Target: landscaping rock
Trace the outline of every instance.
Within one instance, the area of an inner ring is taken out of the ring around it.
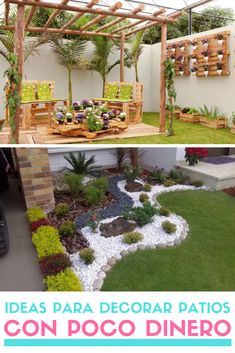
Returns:
[[[124,233],[133,232],[137,226],[135,222],[131,222],[127,220],[126,221],[123,217],[119,217],[110,223],[107,223],[101,224],[100,228],[101,236],[107,238],[124,234]]]
[[[76,234],[72,236],[63,237],[61,240],[61,241],[63,245],[66,249],[69,254],[73,254],[85,248],[88,248],[90,245],[87,239],[85,238],[80,230],[77,230],[77,234]]]
[[[94,283],[94,287],[96,290],[100,290],[102,288],[103,284],[103,280],[101,279],[97,279]]]
[[[139,244],[138,247],[139,250],[145,250],[145,245],[141,244]]]
[[[117,261],[115,258],[112,258],[108,260],[108,264],[111,266],[115,265]]]
[[[124,257],[130,254],[129,253],[127,250],[123,250],[121,253],[121,256]]]
[[[106,272],[110,271],[111,267],[109,264],[105,264],[107,265],[102,266],[101,270],[102,268],[102,271]]]
[[[97,277],[99,277],[97,278],[102,280],[105,279],[106,275],[107,274],[103,271],[101,271],[99,272]]]
[[[138,182],[129,182],[131,183],[127,183],[125,187],[125,189],[129,192],[141,192],[143,189],[143,184],[142,184]]]

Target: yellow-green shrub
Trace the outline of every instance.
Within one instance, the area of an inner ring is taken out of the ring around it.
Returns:
[[[48,291],[83,291],[82,286],[79,280],[75,274],[71,269],[67,268],[67,269],[53,276],[47,276],[44,281],[48,288]]]
[[[33,233],[32,237],[32,241],[36,249],[39,258],[46,256],[62,253],[64,253],[64,250],[59,238],[59,235],[58,230],[51,226],[43,226],[39,228],[38,228],[36,232]]]
[[[38,221],[47,217],[45,213],[42,209],[38,207],[36,207],[28,209],[26,213],[28,220],[30,224]]]

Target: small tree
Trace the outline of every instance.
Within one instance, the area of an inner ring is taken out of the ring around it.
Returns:
[[[140,57],[143,51],[143,47],[142,44],[145,31],[145,30],[138,32],[132,39],[131,43],[130,44],[130,49],[129,49],[126,51],[127,57],[130,61],[130,66],[134,66],[135,72],[136,82],[139,82],[139,78],[138,63]]]
[[[175,67],[173,62],[169,59],[168,58],[165,62],[165,71],[164,71],[166,82],[166,87],[168,94],[168,98],[167,107],[170,113],[170,125],[168,135],[170,136],[174,135],[173,124],[173,119],[175,111],[175,105],[177,93],[176,92],[174,78],[175,80]]]

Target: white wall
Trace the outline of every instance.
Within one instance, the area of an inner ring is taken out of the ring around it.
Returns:
[[[156,167],[165,169],[166,171],[170,171],[173,167],[176,161],[184,159],[184,148],[146,148],[145,151],[144,157],[142,163],[145,168],[150,169],[155,169]]]
[[[67,74],[66,69],[57,63],[55,54],[51,51],[50,46],[47,44],[40,47],[39,50],[40,55],[31,56],[24,66],[24,79],[31,80],[54,80],[56,89],[55,92],[56,98],[68,98],[67,79]],[[73,97],[74,101],[86,98],[93,98],[102,97],[102,82],[100,76],[95,72],[73,70]],[[145,45],[139,64],[139,71],[140,79],[144,84],[144,111],[151,111],[151,46]],[[0,119],[4,117],[4,94],[5,78],[3,78],[3,74],[8,66],[3,57],[0,55]],[[125,78],[127,82],[134,82],[135,78],[134,69],[125,68]],[[119,81],[119,65],[116,68],[112,70],[108,78],[111,81]],[[84,54],[84,58],[89,60],[92,58],[93,48],[93,44],[88,42],[86,53]],[[111,59],[114,63],[119,57],[119,51]]]
[[[190,36],[184,37],[184,39],[191,39],[214,33],[228,30],[231,31],[230,41],[229,45],[231,53],[229,60],[230,76],[200,77],[195,77],[192,75],[185,77],[177,77],[176,80],[177,100],[177,104],[183,107],[188,106],[192,106],[197,108],[202,106],[204,103],[209,106],[215,105],[220,107],[220,108],[227,116],[230,120],[233,111],[235,111],[234,96],[235,72],[235,43],[234,39],[235,35],[235,26],[229,26],[227,27]],[[160,103],[160,98],[158,94],[160,87],[159,66],[160,62],[161,44],[157,44],[152,47],[152,111],[159,111]],[[174,42],[183,39],[181,38],[174,40],[168,42],[173,44]]]

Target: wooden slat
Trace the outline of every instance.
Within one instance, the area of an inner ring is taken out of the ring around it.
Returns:
[[[86,30],[96,24],[102,21],[106,16],[107,15],[100,15],[98,16],[94,19],[89,22],[80,28],[81,31]],[[118,2],[114,4],[110,9],[110,10],[114,12],[120,9],[121,7],[122,9],[122,3],[120,2]]]
[[[5,24],[8,25],[9,21],[9,13],[10,7],[9,3],[5,3]]]
[[[80,18],[85,14],[83,13],[79,13],[77,14],[69,21],[61,28],[62,30],[66,29],[72,25]],[[92,0],[88,3],[87,8],[91,8],[97,4],[98,4],[100,0]]]
[[[32,6],[32,7],[28,16],[26,20],[26,25],[25,23],[26,30],[27,28],[30,24],[35,13],[37,9],[37,6]],[[39,0],[35,0],[35,2],[41,1]]]
[[[109,23],[105,24],[104,26],[100,27],[96,30],[96,32],[100,32],[109,28],[125,20],[122,18],[117,18],[119,19],[114,20]],[[130,11],[135,14],[141,12],[145,9],[145,6],[142,4],[141,4],[136,8],[132,10],[134,11]],[[119,28],[118,31],[115,33],[119,32]]]
[[[49,28],[49,26],[51,23],[61,11],[62,10],[57,9],[59,10],[54,10],[54,12],[52,12],[46,23],[44,27],[45,29]],[[69,1],[70,0],[62,0],[61,5],[67,5]]]

